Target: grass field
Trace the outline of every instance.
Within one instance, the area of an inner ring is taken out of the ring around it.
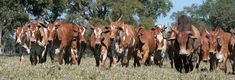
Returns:
[[[25,60],[23,64],[19,64],[19,57],[17,56],[10,57],[8,56],[0,56],[0,80],[53,80],[235,80],[235,76],[230,74],[225,74],[219,70],[218,70],[214,72],[197,70],[195,69],[191,72],[186,74],[177,72],[175,69],[171,69],[170,66],[169,62],[165,61],[162,69],[157,66],[144,66],[136,68],[132,66],[131,66],[127,68],[119,66],[117,66],[114,68],[107,70],[103,70],[99,68],[95,67],[95,63],[94,58],[87,57],[82,59],[81,65],[80,66],[76,65],[58,65],[58,63],[51,64],[50,60],[44,64],[40,64],[35,66],[31,66],[29,60],[29,56],[25,56]],[[208,67],[208,63],[206,66],[203,62],[201,67]],[[227,70],[231,72],[231,69]],[[227,66],[230,67],[230,65]]]

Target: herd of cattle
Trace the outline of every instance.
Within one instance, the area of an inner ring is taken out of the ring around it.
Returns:
[[[90,48],[93,52],[97,67],[101,66],[102,68],[106,68],[106,59],[109,58],[110,62],[109,67],[114,67],[119,61],[123,67],[124,66],[129,67],[129,60],[134,60],[134,66],[148,65],[152,64],[156,64],[161,66],[163,62],[163,57],[167,54],[169,58],[172,69],[174,66],[178,72],[188,72],[192,71],[194,67],[192,59],[193,54],[197,54],[196,68],[198,68],[201,61],[208,62],[210,63],[210,70],[214,71],[218,65],[221,70],[226,72],[227,68],[226,65],[228,59],[231,63],[233,72],[235,72],[235,50],[234,46],[235,42],[235,29],[231,29],[229,33],[220,28],[215,28],[214,30],[208,31],[206,30],[200,31],[195,27],[191,24],[187,16],[183,15],[179,17],[176,25],[172,26],[168,37],[165,31],[166,27],[158,25],[150,29],[146,29],[142,24],[137,27],[125,23],[121,20],[121,16],[118,20],[114,21],[109,17],[110,25],[104,25],[98,24],[94,26],[88,23],[84,25],[66,22],[62,20],[57,20],[52,23],[46,22],[48,21],[33,20],[24,24],[22,27],[17,27],[16,32],[16,49],[18,50],[22,48],[30,55],[30,61],[32,65],[36,65],[38,63],[42,63],[46,62],[47,53],[49,54],[53,63],[55,55],[58,55],[58,60],[59,64],[80,64],[82,55],[87,48]],[[91,29],[91,36],[88,38],[86,34],[87,29]],[[22,61],[23,57],[22,55],[20,59]]]

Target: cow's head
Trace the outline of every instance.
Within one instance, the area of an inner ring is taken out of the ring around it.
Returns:
[[[25,37],[24,32],[22,27],[17,27],[16,30],[16,42],[17,44],[21,44],[22,43],[22,39]]]
[[[217,40],[219,37],[218,38],[219,31],[218,30],[210,31],[210,32],[206,30],[205,30],[207,34],[207,36],[209,40],[209,52],[210,54],[214,54],[217,53],[217,48],[218,44]]]
[[[175,37],[171,37],[168,39],[176,39],[176,40],[179,44],[180,51],[179,54],[184,55],[189,55],[191,52],[192,51],[188,49],[189,43],[188,45],[189,39],[196,39],[194,36],[192,31],[180,31],[176,28],[178,27],[173,27],[172,30],[175,34]]]
[[[86,34],[85,36],[86,28],[86,27],[79,24],[76,24],[76,26],[78,29],[78,33],[80,42],[84,42],[86,39],[85,38]]]
[[[38,21],[34,20],[36,21],[31,21],[28,27],[29,29],[30,37],[29,35],[30,39],[29,37],[30,42],[40,42],[40,45],[44,45],[47,43],[45,42],[47,41],[43,40],[43,36],[44,38],[46,34],[44,33],[48,30],[45,28],[46,26]],[[42,42],[44,43],[41,43]]]
[[[118,30],[125,30],[123,29],[124,25],[124,22],[120,21],[122,17],[122,16],[116,21],[112,21],[112,20],[109,15],[110,25],[109,24],[110,28],[111,35],[110,36],[112,41],[114,38],[115,38],[118,32]]]
[[[48,35],[50,36],[48,36],[49,38],[48,37],[49,42],[50,42],[54,40],[56,38],[58,26],[59,27],[65,22],[62,20],[57,20],[53,23],[51,23],[47,24]]]
[[[163,48],[164,45],[167,45],[165,44],[164,43],[164,38],[165,40],[164,32],[166,28],[167,27],[162,27],[156,26],[150,30],[154,31],[154,36],[157,43],[157,51],[160,51],[161,52]]]
[[[111,30],[108,29],[108,27],[104,27],[103,25],[97,25],[96,27],[92,28],[95,40],[95,47],[101,47],[101,44],[104,37],[103,38],[102,33],[105,33]]]

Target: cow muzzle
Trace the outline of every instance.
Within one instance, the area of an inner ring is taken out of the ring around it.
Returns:
[[[220,62],[222,62],[224,57],[222,53],[218,53],[217,52],[216,57],[219,61]]]
[[[183,49],[182,48],[179,52],[180,55],[184,55],[189,56],[190,55],[190,51]]]
[[[100,49],[101,48],[101,44],[100,43],[96,43],[95,45],[95,49]]]

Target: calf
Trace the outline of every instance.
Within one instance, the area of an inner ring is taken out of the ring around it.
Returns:
[[[46,39],[45,35],[47,34],[46,31],[48,31],[44,28],[45,26],[40,24],[39,22],[35,20],[36,21],[31,21],[28,27],[29,27],[30,39],[30,48],[31,46],[30,53],[30,61],[32,65],[36,65],[39,60],[39,63],[42,63],[43,62],[43,58],[42,58],[44,55],[46,48],[46,41],[45,37]],[[38,60],[37,58],[38,56]]]
[[[22,27],[17,27],[16,30],[16,52],[19,52],[20,54],[20,63],[22,63],[23,59],[24,59],[22,51],[24,50],[25,51],[29,54],[30,53],[29,40],[29,33],[26,31],[28,31],[28,27],[24,26]],[[28,23],[24,24],[27,25],[28,25]]]

